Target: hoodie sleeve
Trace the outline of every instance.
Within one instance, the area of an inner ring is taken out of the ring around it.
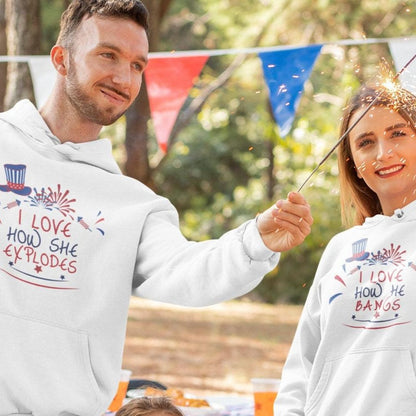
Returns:
[[[276,399],[274,412],[275,416],[305,416],[304,410],[307,403],[308,389],[310,382],[312,368],[314,364],[316,354],[320,345],[322,333],[322,307],[320,291],[321,281],[324,276],[328,273],[339,250],[340,244],[343,244],[343,234],[341,233],[333,238],[326,248],[322,256],[302,313],[298,325],[287,359],[282,372],[282,381],[277,399]]]
[[[311,289],[299,322],[295,336],[282,372],[282,380],[275,406],[274,412],[275,416],[304,416],[304,409],[306,404],[307,390],[310,375],[316,352],[319,346],[320,340],[319,313],[314,306],[317,302],[315,290]],[[311,313],[311,309],[316,311]]]
[[[136,288],[133,293],[144,298],[187,306],[206,306],[243,295],[258,285],[264,275],[270,271],[277,265],[280,255],[268,249],[261,239],[254,220],[248,221],[236,229],[226,233],[220,239],[197,242],[188,241],[180,232],[177,212],[168,201],[163,208],[148,215],[144,225],[139,245],[133,286]]]

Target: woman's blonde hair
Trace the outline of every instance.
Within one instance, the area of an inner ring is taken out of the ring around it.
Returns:
[[[366,217],[370,217],[378,214],[382,214],[382,209],[378,196],[366,184],[363,179],[358,178],[352,156],[348,134],[340,144],[338,150],[338,162],[340,186],[340,195],[342,215],[342,220],[345,225],[362,224]],[[410,125],[416,132],[416,97],[408,91],[398,86],[392,89],[381,85],[364,85],[359,90],[351,99],[344,111],[341,127],[340,138],[347,131],[353,114],[358,110],[366,107],[371,103],[375,106],[388,108],[398,112]]]

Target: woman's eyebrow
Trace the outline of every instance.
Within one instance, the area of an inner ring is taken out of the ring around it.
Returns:
[[[370,131],[366,131],[368,132],[364,132],[360,134],[356,137],[355,136],[354,141],[356,141],[364,138],[370,136],[374,135],[374,132]]]
[[[395,124],[386,128],[385,130],[386,132],[397,129],[407,127],[409,126],[408,123],[398,123],[396,124]]]

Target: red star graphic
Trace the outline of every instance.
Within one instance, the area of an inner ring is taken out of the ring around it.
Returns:
[[[40,273],[42,271],[42,267],[38,265],[35,267],[35,271],[38,273]]]

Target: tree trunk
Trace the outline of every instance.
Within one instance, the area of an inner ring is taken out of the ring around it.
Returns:
[[[139,180],[145,184],[151,187],[151,169],[149,164],[148,149],[148,132],[147,125],[150,118],[150,110],[145,82],[143,82],[140,93],[135,102],[126,113],[126,137],[125,142],[127,158],[126,157],[125,171],[126,175]],[[172,0],[144,0],[143,2],[148,10],[150,15],[149,51],[156,51],[158,47],[160,30],[160,26]]]
[[[0,0],[0,55],[7,55],[7,48],[6,29],[5,6],[5,0]],[[4,110],[4,101],[6,89],[7,79],[7,63],[3,62],[2,64],[0,61],[0,112]]]
[[[148,186],[152,187],[148,153],[148,134],[147,123],[150,118],[150,112],[146,86],[144,81],[143,83],[140,94],[126,113],[126,137],[125,141],[126,153],[125,174],[129,176],[137,179]]]
[[[7,36],[7,43],[8,55],[14,56],[40,54],[41,32],[40,0],[6,0]],[[10,62],[8,65],[8,80],[5,99],[5,108],[10,108],[18,101],[23,98],[29,98],[34,104],[35,102],[33,87],[29,67],[27,63]]]

